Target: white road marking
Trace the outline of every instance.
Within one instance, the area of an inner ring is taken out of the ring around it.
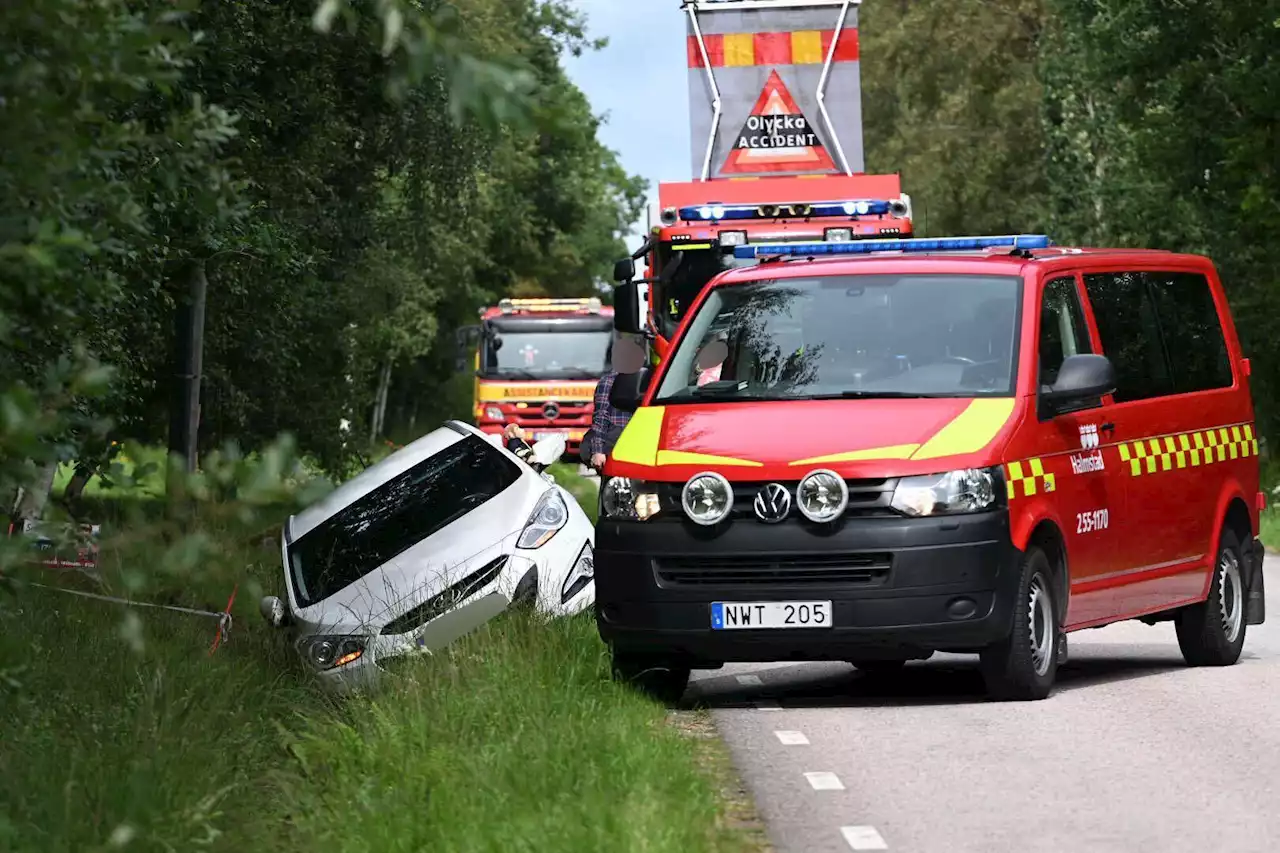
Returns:
[[[771,701],[759,701],[754,703],[757,710],[766,711],[781,711],[782,707],[777,702]]]
[[[774,734],[783,745],[808,745],[809,741],[805,735],[801,732],[793,731],[775,731]]]
[[[844,785],[834,773],[826,771],[819,772],[805,772],[805,776],[814,790],[844,790]]]
[[[841,832],[845,840],[853,850],[887,850],[888,846],[884,839],[874,827],[868,826],[846,826],[841,828]]]
[[[736,678],[740,685],[745,686],[762,686],[762,681],[758,676],[749,674],[745,675],[737,675]]]

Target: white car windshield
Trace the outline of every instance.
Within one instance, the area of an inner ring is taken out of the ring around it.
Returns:
[[[485,439],[469,435],[371,491],[304,534],[288,548],[289,569],[299,604],[304,607],[324,600],[485,503],[515,483],[522,474],[520,468]]]
[[[653,403],[659,404],[712,399],[719,401],[891,397],[952,397],[1009,396],[1013,394],[1021,277],[962,274],[892,274],[776,279],[717,287],[702,304],[672,354]]]

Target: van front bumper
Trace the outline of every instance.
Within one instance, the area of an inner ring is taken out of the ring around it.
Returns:
[[[595,557],[596,619],[601,638],[616,652],[711,667],[724,663],[799,660],[847,660],[926,656],[935,651],[974,651],[1009,634],[1022,554],[1011,543],[1007,510],[979,514],[928,518],[849,518],[830,529],[793,519],[774,526],[738,519],[715,533],[678,518],[638,522],[603,520],[597,524]],[[832,626],[823,628],[713,630],[711,626],[712,602],[823,601],[832,601]]]

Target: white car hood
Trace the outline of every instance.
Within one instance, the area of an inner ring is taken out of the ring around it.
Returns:
[[[486,503],[405,551],[386,564],[323,600],[296,612],[297,621],[309,633],[373,633],[404,612],[422,603],[503,553],[510,554],[539,497],[553,487],[530,469],[516,483]],[[502,590],[509,596],[514,590]]]

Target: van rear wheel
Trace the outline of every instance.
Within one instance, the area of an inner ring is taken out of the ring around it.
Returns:
[[[980,664],[988,694],[994,699],[1004,701],[1029,701],[1045,699],[1050,693],[1056,678],[1061,631],[1058,622],[1058,609],[1054,591],[1052,566],[1046,554],[1040,548],[1032,547],[1023,560],[1017,587],[1012,628],[1008,636],[981,651]]]
[[[1180,649],[1189,666],[1226,666],[1235,664],[1241,655],[1246,632],[1245,606],[1247,594],[1244,584],[1244,562],[1239,541],[1235,533],[1228,528],[1222,531],[1214,572],[1207,600],[1180,610],[1175,618],[1175,628]]]

